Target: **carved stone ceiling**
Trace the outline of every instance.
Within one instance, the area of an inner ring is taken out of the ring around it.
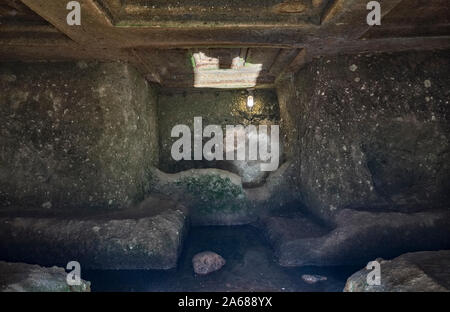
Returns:
[[[391,52],[407,50],[450,49],[450,0],[379,0],[382,10],[382,26],[367,26],[367,0],[184,0],[79,0],[81,7],[81,26],[69,26],[66,21],[68,0],[0,0],[0,56],[2,60],[36,61],[87,60],[123,61],[135,65],[147,79],[167,88],[233,88],[272,87],[283,74],[294,72],[314,57],[347,53],[378,52]]]

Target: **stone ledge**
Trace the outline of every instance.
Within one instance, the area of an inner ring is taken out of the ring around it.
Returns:
[[[310,221],[303,219],[293,219],[288,222],[282,222],[273,219],[265,222],[264,230],[281,266],[293,266],[316,265],[320,266],[337,265],[361,265],[377,257],[394,257],[409,251],[449,249],[450,245],[450,212],[444,210],[415,213],[409,214],[405,213],[383,212],[374,213],[370,212],[345,209],[337,214],[335,227],[323,235],[318,235],[325,230],[316,225],[310,227],[317,230],[304,234],[306,227],[297,225]]]
[[[118,218],[114,219],[107,219],[96,217],[80,219],[54,218],[29,218],[25,217],[7,218],[0,218],[0,253],[6,261],[20,261],[45,265],[60,265],[64,266],[70,261],[78,261],[83,269],[170,269],[176,267],[184,238],[187,231],[187,216],[178,206],[174,209],[170,209],[150,217],[142,217],[135,219]]]

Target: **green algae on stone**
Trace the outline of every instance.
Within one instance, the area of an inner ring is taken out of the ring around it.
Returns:
[[[247,205],[244,199],[245,195],[241,186],[233,184],[229,177],[225,178],[215,175],[202,175],[204,176],[184,177],[177,181],[176,184],[183,187],[192,195],[197,199],[199,205],[199,210],[203,213],[210,214],[216,212],[223,212],[227,211],[231,212],[235,212],[247,209]]]

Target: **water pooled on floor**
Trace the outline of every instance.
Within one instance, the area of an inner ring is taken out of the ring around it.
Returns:
[[[259,230],[251,226],[216,226],[212,227],[199,227],[191,228],[189,236],[186,241],[184,250],[180,258],[179,264],[177,269],[166,271],[155,270],[113,271],[82,271],[82,278],[92,282],[92,291],[227,291],[342,291],[346,280],[350,275],[359,269],[358,267],[315,267],[285,268],[278,265],[273,258],[273,253]],[[220,270],[205,276],[200,276],[195,274],[192,267],[192,256],[203,251],[212,251],[218,253],[227,261],[225,266]],[[301,277],[304,274],[315,274],[327,277],[327,281],[321,281],[311,285],[303,281]]]

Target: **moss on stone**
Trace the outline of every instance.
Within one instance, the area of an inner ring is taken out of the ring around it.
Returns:
[[[208,175],[184,177],[176,182],[177,186],[183,187],[193,196],[198,200],[198,210],[206,214],[218,212],[237,212],[247,208],[245,197],[242,187],[232,183],[229,177],[223,178],[218,175]]]

